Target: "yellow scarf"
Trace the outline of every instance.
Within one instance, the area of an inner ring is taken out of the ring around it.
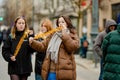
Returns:
[[[24,32],[24,33],[19,42],[15,50],[14,55],[16,57],[20,49],[25,37],[27,36],[28,32]]]

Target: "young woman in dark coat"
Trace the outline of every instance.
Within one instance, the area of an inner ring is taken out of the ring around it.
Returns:
[[[24,17],[17,17],[15,21],[10,34],[8,38],[4,43],[4,44],[2,48],[2,54],[4,58],[8,63],[8,74],[10,75],[10,79],[13,80],[27,80],[28,76],[30,76],[30,75],[32,71],[31,55],[31,54],[34,50],[30,48],[29,43],[27,37],[29,36],[25,34],[28,30],[28,27],[26,21]],[[14,55],[16,50],[16,48],[18,44],[23,36],[24,35],[25,37],[23,39],[23,43],[21,42],[22,44],[20,48],[17,49],[19,49],[17,55]]]
[[[42,80],[41,74],[42,66],[44,59],[46,55],[46,53],[44,52],[38,52],[36,53],[35,66],[35,80]],[[46,19],[42,19],[40,26],[40,29],[38,34],[46,33],[47,32],[51,30],[52,30],[52,23],[49,19],[45,18]],[[42,40],[46,39],[46,36],[45,36],[42,38],[37,39],[41,42]]]

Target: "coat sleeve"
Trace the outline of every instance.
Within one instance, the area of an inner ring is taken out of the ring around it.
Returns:
[[[108,35],[103,39],[103,42],[101,48],[103,52],[103,59],[105,59],[107,52],[107,48],[109,44],[109,42],[110,34],[106,34]]]
[[[40,42],[41,41],[33,40],[34,41],[30,44],[31,48],[32,48],[37,51],[40,52],[45,52],[47,48],[50,37],[47,38]]]
[[[95,40],[95,42],[93,48],[96,54],[97,53],[102,59],[103,56],[101,47],[103,40],[103,36],[100,32],[100,35],[99,33]]]
[[[77,33],[71,33],[69,34],[63,34],[61,38],[65,47],[66,50],[70,53],[77,50],[80,46],[80,41],[77,35]]]
[[[11,51],[11,38],[9,36],[8,38],[4,43],[2,47],[2,55],[4,59],[8,62],[12,61],[11,60],[10,57],[12,56]]]

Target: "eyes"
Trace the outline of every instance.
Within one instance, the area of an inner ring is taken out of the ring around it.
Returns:
[[[19,22],[16,24],[23,24],[24,26],[25,22]]]
[[[59,17],[58,24],[65,24],[66,23],[64,19],[63,18],[62,16],[60,19]]]
[[[24,25],[25,23],[24,19],[20,18],[17,22],[18,25],[22,25],[20,24]]]
[[[57,23],[65,23],[65,21],[60,21]]]

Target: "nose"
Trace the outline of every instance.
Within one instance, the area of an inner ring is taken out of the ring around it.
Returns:
[[[63,26],[62,22],[61,24],[60,22],[59,26]]]

